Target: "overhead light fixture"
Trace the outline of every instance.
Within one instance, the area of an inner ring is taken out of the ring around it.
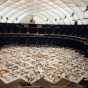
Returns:
[[[5,18],[8,20],[8,17]]]
[[[1,20],[3,18],[1,15]]]
[[[34,20],[32,19],[29,21],[32,22]]]
[[[63,19],[65,19],[67,17],[65,16]]]
[[[77,21],[76,22],[75,20],[74,25],[77,25]]]
[[[48,20],[49,19],[45,20],[48,21]]]
[[[60,17],[59,22],[61,19]]]
[[[54,20],[57,21],[57,19]]]
[[[88,5],[84,11],[83,10],[84,13],[88,11]]]
[[[70,17],[73,17],[74,13],[73,11]]]

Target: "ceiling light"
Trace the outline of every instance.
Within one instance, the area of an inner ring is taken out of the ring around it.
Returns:
[[[60,17],[59,22],[61,19]]]
[[[84,11],[83,10],[84,13],[88,11],[88,5]]]
[[[73,11],[70,17],[74,16],[74,12]]]
[[[54,20],[57,21],[57,19]]]
[[[5,18],[8,20],[8,17]]]
[[[18,20],[18,18],[15,19]]]
[[[3,18],[1,15],[1,20]]]
[[[65,19],[67,17],[65,16],[63,19]]]
[[[49,19],[45,20],[48,21],[48,20]]]

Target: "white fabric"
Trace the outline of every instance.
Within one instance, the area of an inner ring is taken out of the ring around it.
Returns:
[[[26,18],[26,17],[32,15],[30,14],[34,14],[33,16],[33,20],[35,20],[35,24],[54,24],[56,25],[61,24],[66,25],[64,24],[69,25],[74,25],[74,21],[78,21],[78,25],[87,24],[88,24],[88,9],[86,12],[86,8],[88,5],[88,0],[0,0],[0,22],[3,23],[28,23],[29,25],[29,20],[31,20]],[[72,14],[72,13],[74,13],[73,17]],[[8,20],[5,18],[8,17]],[[15,19],[18,18],[18,20]],[[66,17],[65,19],[63,18]],[[54,20],[57,19],[56,21]],[[48,22],[47,20],[48,18]]]

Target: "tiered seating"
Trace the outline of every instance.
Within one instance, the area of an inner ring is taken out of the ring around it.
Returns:
[[[11,29],[9,25],[5,26],[4,26],[7,33],[11,33]]]
[[[38,38],[38,45],[46,45],[46,38],[44,36],[43,38],[39,37]]]
[[[28,41],[27,44],[29,45],[30,44],[35,45],[36,43],[36,37],[28,37]]]
[[[4,45],[1,40],[3,39],[0,37],[0,47]]]
[[[45,34],[45,28],[38,28],[38,33],[41,34]]]
[[[11,40],[10,37],[3,37],[4,41],[8,44],[11,44]]]
[[[51,45],[52,39],[54,38],[47,38],[47,45]]]
[[[28,28],[21,28],[21,31],[19,32],[23,33],[27,33],[28,32]]]
[[[75,35],[77,36],[77,35],[80,31],[79,27],[77,30],[76,28],[76,31],[72,34]]]
[[[67,30],[67,26],[66,28],[64,27],[63,26],[60,30],[60,34],[64,34]]]
[[[54,29],[52,28],[46,28],[47,35],[48,34],[52,34]]]
[[[29,33],[36,33],[37,32],[37,28],[29,28]]]
[[[72,35],[72,33],[77,29],[75,27],[71,27],[66,33],[65,35]]]
[[[54,34],[58,34],[60,30],[60,28],[56,28],[54,32]]]
[[[4,45],[8,45],[9,43],[7,41],[11,42],[9,41],[11,40],[6,40],[6,39],[1,37],[0,40],[3,44]],[[8,37],[7,39],[9,39]]]
[[[28,37],[19,37],[18,42],[18,44],[24,44],[25,46],[27,38]]]
[[[53,44],[57,45],[59,44],[57,42],[61,39],[59,38],[55,38],[53,39],[52,40],[52,45],[55,45]],[[56,44],[56,43],[57,43],[58,44]]]
[[[56,42],[57,44],[55,45],[64,46],[65,45],[64,43],[66,42],[66,39],[59,39],[58,38],[54,40],[57,40],[57,42]],[[55,41],[54,42],[55,42]],[[58,42],[58,43],[57,42]]]
[[[18,33],[20,28],[15,26],[13,27],[12,28],[12,32],[14,33]]]
[[[84,29],[82,32],[81,34],[80,32],[81,37],[83,37],[88,36],[88,29]]]
[[[5,32],[3,28],[3,25],[0,25],[0,32],[3,33]]]

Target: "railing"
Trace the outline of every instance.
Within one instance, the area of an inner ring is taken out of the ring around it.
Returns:
[[[88,44],[88,39],[86,38],[79,37],[75,36],[66,35],[52,34],[34,34],[30,33],[32,34],[28,33],[30,34],[24,33],[0,33],[0,37],[14,37],[12,36],[17,37],[46,37],[47,35],[47,38],[54,38],[52,37],[57,38],[59,38],[73,40],[78,41],[82,43],[84,43],[84,41],[87,46]]]

